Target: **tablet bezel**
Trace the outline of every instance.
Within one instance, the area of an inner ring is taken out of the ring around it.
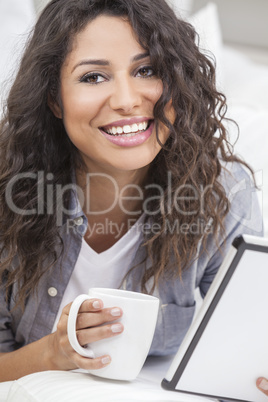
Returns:
[[[236,269],[241,258],[246,250],[250,250],[268,253],[268,239],[247,235],[240,235],[233,240],[231,248],[217,274],[207,295],[209,298],[209,291],[213,294],[212,300],[207,305],[205,313],[202,313],[201,321],[192,335],[193,329],[193,323],[185,337],[187,340],[187,336],[191,336],[189,343],[182,357],[177,358],[182,354],[180,348],[173,361],[172,365],[176,364],[176,360],[180,360],[175,370],[173,367],[173,374],[171,380],[163,379],[161,385],[164,389],[174,391],[185,394],[227,400],[235,402],[254,402],[240,399],[235,399],[217,395],[206,394],[182,390],[176,389],[178,383],[208,323],[213,313]],[[223,275],[221,271],[226,271]],[[227,270],[224,266],[228,265]],[[216,287],[216,292],[213,286]]]

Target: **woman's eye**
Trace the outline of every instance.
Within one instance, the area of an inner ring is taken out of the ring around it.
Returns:
[[[91,74],[87,74],[82,77],[81,76],[80,82],[83,82],[91,84],[98,84],[107,80],[101,75],[96,73],[89,73]]]
[[[154,69],[153,71],[152,67],[143,67],[138,70],[137,76],[139,76],[143,78],[148,78],[153,76],[154,74],[155,76]]]

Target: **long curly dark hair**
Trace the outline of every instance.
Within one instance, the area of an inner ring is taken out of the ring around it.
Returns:
[[[61,67],[72,46],[74,36],[100,14],[124,17],[129,20],[141,45],[149,52],[153,68],[163,83],[163,93],[153,109],[157,131],[162,123],[170,130],[169,138],[151,165],[149,172],[150,182],[159,185],[163,190],[161,197],[155,197],[153,186],[148,191],[150,215],[159,226],[158,233],[149,232],[145,236],[145,246],[152,261],[152,267],[145,272],[142,281],[142,289],[146,292],[146,281],[153,276],[155,286],[164,273],[180,275],[195,256],[200,239],[205,244],[207,233],[193,233],[189,230],[179,233],[167,229],[167,222],[171,225],[179,220],[180,228],[202,222],[204,227],[213,221],[212,230],[214,234],[224,227],[224,219],[229,207],[228,199],[218,177],[222,169],[220,159],[227,161],[240,161],[232,154],[223,122],[226,111],[226,98],[215,88],[215,70],[213,61],[200,52],[197,45],[197,34],[190,24],[178,18],[164,0],[52,0],[40,15],[26,49],[17,75],[7,100],[5,115],[0,127],[0,221],[1,265],[0,272],[8,288],[18,281],[20,290],[17,302],[23,304],[28,295],[36,288],[40,278],[46,270],[50,268],[64,251],[59,228],[56,223],[57,205],[56,195],[48,209],[54,213],[46,213],[48,204],[40,211],[39,186],[55,188],[59,185],[64,186],[71,182],[72,171],[79,162],[79,155],[74,145],[70,142],[62,121],[54,116],[48,105],[48,97],[59,102],[60,74]],[[169,121],[165,113],[165,106],[171,101],[175,114],[174,122]],[[179,207],[169,202],[170,192],[173,197],[178,189],[182,190]],[[14,211],[7,201],[7,187],[12,195],[12,200],[19,212]],[[175,265],[169,264],[171,256],[175,257]],[[19,174],[20,180],[10,185]],[[203,195],[202,208],[199,201]],[[65,202],[69,203],[67,192]]]

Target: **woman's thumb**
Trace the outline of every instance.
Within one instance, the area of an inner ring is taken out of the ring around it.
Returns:
[[[261,377],[257,379],[256,384],[259,389],[260,390],[266,395],[268,396],[268,380],[262,377]]]

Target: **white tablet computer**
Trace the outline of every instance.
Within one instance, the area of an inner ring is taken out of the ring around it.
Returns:
[[[166,389],[184,393],[232,401],[255,402],[268,402],[268,397],[258,390],[255,384],[257,378],[261,376],[268,376],[268,239],[246,235],[242,235],[235,239],[218,272],[205,298],[202,306],[187,333],[166,375],[162,382],[162,386]]]

